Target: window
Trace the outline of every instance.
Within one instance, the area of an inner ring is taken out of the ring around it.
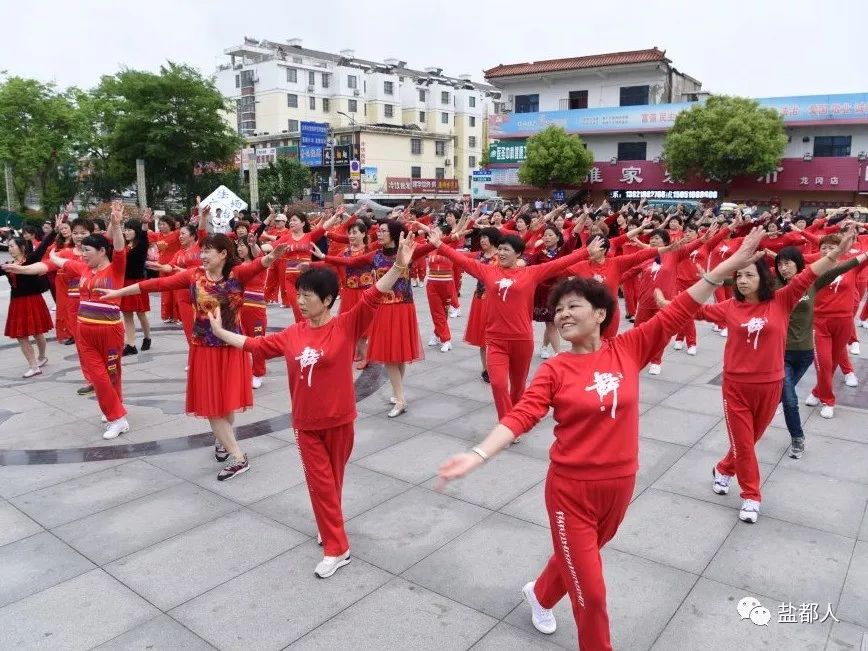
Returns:
[[[570,91],[568,98],[568,110],[585,109],[588,107],[588,90],[580,90],[578,91]]]
[[[240,87],[240,75],[235,75],[235,87],[238,88]]]
[[[310,86],[314,86],[315,84],[315,80],[316,76],[314,71],[309,71],[308,76],[308,85]]]
[[[384,81],[384,94],[389,95],[393,95],[394,93],[394,83],[390,81],[386,81],[385,83]]]
[[[620,87],[620,106],[648,105],[649,101],[649,85],[640,86]]]
[[[448,91],[442,91],[441,94],[441,104],[449,104],[450,100],[450,95]]]
[[[476,168],[477,163],[476,162],[476,157],[474,156],[469,156],[468,161],[469,167],[472,169]]]
[[[422,154],[422,140],[417,138],[411,138],[411,154]]]
[[[530,113],[539,111],[539,94],[533,94],[531,95],[516,95],[514,99],[514,109],[516,113]]]
[[[445,112],[441,112],[441,123],[444,124],[448,124],[449,122],[449,114]]]
[[[426,100],[426,91],[422,89],[419,89],[418,92],[419,102],[423,102],[423,104]]]
[[[435,156],[445,156],[445,142],[441,141],[435,141]]]
[[[435,178],[438,179],[444,179],[445,177],[445,168],[443,168],[437,167],[439,168],[435,168]]]
[[[254,83],[254,70],[247,70],[240,73],[240,83],[242,87],[252,86]]]
[[[288,120],[288,131],[291,132],[298,132],[299,130],[299,121],[297,120],[292,119]]]
[[[424,111],[420,111],[419,114],[419,122],[421,123],[425,123],[426,119],[426,115]]]
[[[357,76],[353,75],[348,75],[347,78],[347,84],[348,88],[353,89],[357,89]]]
[[[476,147],[476,137],[474,136],[469,136],[468,141],[468,145],[471,149]]]
[[[297,69],[293,68],[287,68],[286,73],[286,78],[287,82],[297,83]]]
[[[390,104],[386,104],[385,106],[384,104],[384,115],[386,118],[390,118],[394,117],[394,106]]]
[[[325,114],[326,113],[330,112],[330,100],[326,98],[322,98],[322,110]]]
[[[356,113],[357,111],[357,100],[348,100],[348,112],[351,113]]]
[[[412,166],[411,169],[411,178],[417,179],[421,178],[421,167],[417,166]]]
[[[363,113],[366,117],[367,115],[367,103],[364,103],[363,106]]]
[[[851,136],[814,136],[814,146],[813,155],[816,157],[837,157],[850,156],[851,150]]]
[[[322,75],[322,87],[325,88],[329,88],[330,82],[330,74],[324,73]]]
[[[309,106],[310,110],[316,110],[316,99],[314,96],[310,96],[309,99]]]
[[[287,94],[287,106],[291,108],[298,108],[298,95],[294,94]]]
[[[476,125],[476,118],[472,116],[470,116],[469,119],[469,126],[471,127],[475,127]]]
[[[623,142],[618,143],[617,156],[618,160],[621,161],[646,160],[646,156],[647,142]]]
[[[474,108],[476,105],[476,97],[474,96],[470,96],[469,99],[469,107]]]
[[[342,134],[337,136],[337,142],[338,146],[344,146],[353,144],[353,134]]]

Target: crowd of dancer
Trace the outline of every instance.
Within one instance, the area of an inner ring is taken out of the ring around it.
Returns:
[[[344,471],[352,449],[356,413],[352,372],[372,363],[385,365],[391,390],[389,418],[413,417],[403,387],[407,366],[425,356],[413,288],[423,286],[433,326],[427,346],[448,355],[454,336],[449,321],[460,315],[463,273],[476,279],[463,339],[480,350],[481,380],[490,384],[498,422],[482,443],[445,461],[439,470],[439,484],[464,476],[516,441],[552,409],[556,423],[545,492],[554,552],[539,577],[523,587],[536,629],[549,634],[557,627],[551,609],[564,596],[570,597],[582,648],[611,649],[600,550],[615,534],[630,502],[638,466],[638,386],[641,373],[664,375],[663,354],[667,346],[694,356],[700,346],[695,320],[706,321],[724,338],[722,395],[730,450],[712,469],[711,490],[725,495],[736,478],[741,488],[740,520],[756,523],[762,500],[755,447],[781,403],[791,438],[790,457],[801,458],[806,446],[794,388],[813,362],[818,378],[805,403],[819,406],[823,418],[834,418],[834,372],[840,368],[848,388],[859,384],[848,355],[859,353],[856,323],[867,328],[868,232],[847,210],[806,219],[775,207],[764,213],[707,208],[661,212],[644,204],[556,206],[543,214],[539,202],[500,209],[411,205],[378,218],[364,205],[352,213],[343,207],[315,214],[272,208],[263,220],[237,214],[228,233],[210,233],[207,208],[198,206],[187,219],[143,217],[125,220],[122,204],[115,202],[109,223],[60,217],[42,232],[32,229],[9,243],[12,262],[1,267],[13,287],[5,333],[18,341],[28,366],[22,377],[34,379],[48,362],[47,333],[54,327],[58,342],[76,346],[84,383],[78,394],[96,393],[108,440],[129,431],[122,391],[122,359],[152,347],[148,293],[159,293],[162,320],[181,323],[188,344],[186,412],[208,420],[215,437],[215,460],[226,463],[216,479],[229,480],[252,467],[234,435],[234,413],[250,407],[266,373],[266,359],[285,358],[293,423],[324,555],[314,572],[324,579],[351,561],[341,504]],[[295,323],[278,333],[266,334],[269,303],[292,309]],[[544,323],[540,355],[545,361],[527,387],[535,346],[533,322]],[[42,294],[51,291],[56,304],[54,324]],[[619,293],[631,328],[623,328]],[[137,347],[136,319],[143,333]]]

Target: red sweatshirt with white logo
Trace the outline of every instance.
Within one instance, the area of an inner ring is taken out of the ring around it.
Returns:
[[[861,270],[866,267],[865,262],[851,270],[838,275],[835,279],[816,293],[814,304],[814,313],[815,319],[832,318],[853,318],[857,305],[856,297],[857,277]]]

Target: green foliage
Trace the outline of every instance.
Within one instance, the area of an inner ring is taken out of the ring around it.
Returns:
[[[581,183],[588,173],[593,163],[593,155],[583,144],[582,140],[577,136],[567,134],[563,127],[551,126],[527,140],[527,158],[520,168],[518,177],[520,182],[542,188],[552,185],[575,185]]]
[[[260,206],[258,208],[263,214],[267,214],[267,204],[270,202],[277,205],[292,204],[294,199],[303,197],[303,190],[311,185],[311,178],[310,169],[300,163],[297,159],[280,157],[274,162],[269,164],[268,168],[259,171],[258,177],[259,185]]]
[[[755,100],[740,97],[712,96],[707,101],[679,114],[664,143],[664,156],[669,173],[675,179],[683,180],[696,173],[721,182],[728,182],[740,175],[759,176],[775,170],[787,144],[783,119],[775,109],[761,108]]]

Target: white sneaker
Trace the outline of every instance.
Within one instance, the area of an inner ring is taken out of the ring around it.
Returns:
[[[104,415],[102,415],[101,418],[101,422],[104,424],[108,423],[108,420],[106,416]]]
[[[107,428],[102,437],[107,440],[117,438],[120,434],[129,432],[130,427],[126,417],[121,418],[107,423]]]
[[[716,466],[713,466],[713,492],[719,495],[724,495],[728,494],[732,478],[731,476],[723,475],[716,470]]]
[[[252,388],[255,389],[259,389],[262,385],[262,378],[257,376],[252,376]]]
[[[535,580],[524,585],[522,589],[522,593],[532,609],[532,622],[535,628],[542,633],[549,635],[555,633],[557,626],[553,610],[542,607],[534,593]]]
[[[319,578],[327,578],[331,576],[340,568],[350,563],[351,559],[349,549],[345,553],[339,556],[324,556],[322,561],[315,568],[315,575]]]
[[[38,375],[42,374],[41,368],[29,368],[23,375],[22,373],[22,378],[26,379]]]
[[[860,355],[860,342],[856,341],[858,342],[854,342],[850,345],[849,350],[850,354],[858,356]]]
[[[673,347],[674,350],[679,351],[683,349],[684,347],[684,342],[681,340],[675,340]]]
[[[816,406],[820,404],[819,398],[818,398],[812,393],[810,393],[805,400],[805,405],[810,407]]]
[[[443,343],[440,347],[440,351],[444,353],[450,351],[452,348],[451,340]]]
[[[550,351],[550,349],[548,345],[544,345],[541,349],[539,355],[541,359],[549,359],[552,355]]]
[[[860,326],[863,328],[864,328],[868,329],[868,320],[864,320],[860,322]]]
[[[185,367],[185,372],[189,372],[189,365],[188,365],[186,366]]]
[[[716,332],[720,332],[720,327],[715,324],[713,324],[712,327],[712,331]]]
[[[687,355],[694,356],[697,354],[697,348],[694,344],[694,346],[689,346],[686,351]]]
[[[820,416],[827,419],[832,419],[834,416],[834,407],[829,405],[822,405],[820,412]]]
[[[754,500],[744,499],[739,514],[739,519],[744,522],[753,523],[757,523],[760,506],[760,502]]]
[[[728,329],[726,328],[724,328],[719,330],[719,335],[722,337],[726,338],[728,335]]]
[[[461,316],[461,313],[460,308],[454,308],[450,307],[449,310],[449,318],[456,318]]]
[[[660,375],[662,369],[662,365],[658,364],[649,364],[648,371],[649,375]]]
[[[432,335],[427,344],[430,347],[438,346],[442,343],[436,335]]]
[[[859,382],[858,378],[854,372],[850,372],[845,375],[844,378],[846,386],[851,387],[859,387]]]

